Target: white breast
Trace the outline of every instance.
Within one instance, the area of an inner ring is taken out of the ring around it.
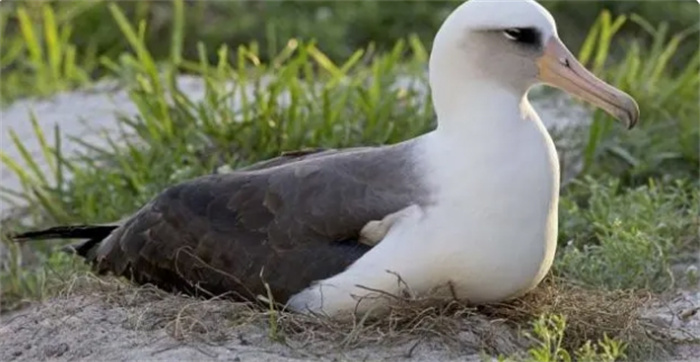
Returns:
[[[433,259],[435,276],[453,283],[459,296],[477,302],[495,301],[518,295],[534,287],[544,276],[551,266],[556,246],[559,173],[557,157],[553,142],[534,112],[528,109],[527,118],[514,123],[511,129],[493,137],[453,137],[435,132],[427,137],[425,145],[431,170],[426,175],[437,190],[435,207],[426,210],[424,222],[410,234],[431,244],[430,254],[422,256]],[[464,142],[480,143],[465,146]],[[479,150],[473,153],[464,150]]]

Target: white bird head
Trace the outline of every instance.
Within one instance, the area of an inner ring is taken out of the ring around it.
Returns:
[[[629,128],[635,125],[639,116],[639,107],[632,97],[598,78],[586,69],[559,39],[555,22],[552,16],[544,7],[532,0],[469,0],[461,5],[448,16],[435,37],[430,62],[430,79],[433,92],[442,93],[439,97],[455,99],[455,93],[470,87],[477,91],[482,86],[496,87],[519,96],[524,96],[532,86],[542,83],[559,88],[604,110],[622,122]]]

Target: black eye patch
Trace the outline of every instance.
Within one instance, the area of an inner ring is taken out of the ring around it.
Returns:
[[[535,28],[526,27],[524,28],[511,28],[503,30],[504,35],[509,39],[515,42],[525,45],[534,46],[536,47],[541,45],[541,35],[539,31]]]

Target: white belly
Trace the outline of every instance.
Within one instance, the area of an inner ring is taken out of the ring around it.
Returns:
[[[432,248],[423,255],[433,260],[436,274],[442,280],[434,280],[437,284],[449,282],[453,285],[459,297],[476,302],[498,301],[519,295],[537,285],[551,267],[556,246],[557,228],[557,214],[556,199],[552,197],[534,197],[537,193],[522,189],[503,192],[504,200],[497,205],[475,204],[467,208],[445,208],[427,215],[420,234],[426,234],[425,241]],[[431,230],[439,230],[430,235]]]
[[[430,249],[417,248],[434,266],[432,280],[425,280],[425,285],[450,282],[458,296],[476,302],[492,302],[515,297],[535,287],[550,269],[555,254],[557,234],[559,174],[557,155],[550,137],[539,124],[534,123],[514,133],[518,139],[501,146],[496,145],[479,155],[456,155],[454,160],[446,160],[453,167],[441,166],[442,171],[431,174],[441,183],[436,206],[426,210],[423,221],[407,234],[416,237],[410,244],[426,243]]]

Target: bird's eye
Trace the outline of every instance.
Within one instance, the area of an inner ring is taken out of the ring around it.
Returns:
[[[505,37],[512,41],[519,43],[530,45],[538,45],[540,36],[537,29],[531,28],[510,28],[503,31]]]

